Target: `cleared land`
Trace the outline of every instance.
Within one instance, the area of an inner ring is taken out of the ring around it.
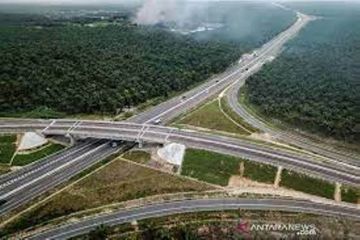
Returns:
[[[281,179],[280,186],[287,187],[296,190],[315,195],[320,196],[331,199],[334,199],[334,195],[335,187],[333,183],[326,182],[326,181],[314,178],[311,177],[306,175],[293,172],[292,171],[284,170],[282,173]]]
[[[137,150],[133,150],[135,151],[130,151],[124,154],[123,157],[124,158],[141,164],[145,164],[149,162],[151,158],[151,157],[150,153],[143,151]]]
[[[259,164],[231,156],[200,150],[187,149],[182,167],[182,175],[191,177],[214,184],[223,186],[227,186],[231,176],[236,175],[240,175],[240,165],[242,161],[244,164],[244,177],[248,178],[255,181],[270,183],[273,183],[276,175],[277,168],[267,165]]]
[[[249,135],[249,132],[242,127],[239,126],[227,118],[220,109],[218,100],[214,100],[211,102],[206,104],[195,110],[181,119],[175,123],[180,124],[190,125],[194,126],[208,129],[221,131],[238,134],[243,135]]]
[[[55,153],[63,149],[65,147],[59,144],[49,144],[43,148],[39,149],[29,153],[19,154],[16,155],[12,163],[12,165],[17,166],[22,166],[26,165],[43,158]]]
[[[47,221],[56,218],[80,211],[100,207],[106,205],[153,195],[180,192],[199,191],[210,190],[209,186],[204,184],[181,178],[127,162],[120,159],[116,159],[107,166],[85,178],[59,194],[40,206],[25,214],[7,227],[5,231],[10,232],[18,231]]]
[[[4,164],[8,164],[16,150],[16,135],[2,135],[4,136],[0,136],[0,163]]]

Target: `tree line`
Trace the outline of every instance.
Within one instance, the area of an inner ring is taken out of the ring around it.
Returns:
[[[289,43],[280,57],[272,63],[265,66],[260,72],[249,79],[246,85],[248,100],[259,108],[266,115],[281,119],[298,127],[352,142],[360,142],[360,83],[359,79],[360,73],[360,29],[359,25],[360,15],[356,14],[351,15],[338,13],[335,17],[319,19],[307,26],[296,39]]]

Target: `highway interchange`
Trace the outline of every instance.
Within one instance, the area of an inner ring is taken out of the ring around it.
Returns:
[[[0,215],[3,215],[29,202],[36,197],[67,181],[79,173],[103,159],[121,150],[124,146],[117,148],[108,147],[109,145],[108,141],[100,140],[86,141],[68,149],[36,163],[18,171],[13,172],[0,178],[0,193],[1,199],[6,199],[7,202],[0,207]]]
[[[49,121],[45,120],[20,120],[8,124],[4,121],[0,121],[0,131],[12,132],[41,131],[46,135],[66,135],[71,128],[71,134],[79,138],[93,138],[125,141],[134,142],[151,142],[163,144],[169,142],[176,142],[192,148],[203,149],[227,154],[237,156],[241,156],[251,160],[257,161],[268,164],[285,167],[308,173],[338,182],[356,185],[360,184],[360,174],[358,166],[344,166],[343,163],[337,164],[326,164],[321,157],[317,158],[312,155],[308,155],[303,153],[261,144],[256,144],[248,140],[208,134],[162,126],[124,122],[110,122],[88,121],[64,120]]]
[[[312,19],[308,16],[298,13],[298,19],[292,26],[259,49],[255,50],[251,57],[246,59],[231,67],[225,73],[215,76],[209,81],[188,92],[167,101],[123,122],[60,120],[0,119],[0,132],[9,133],[19,133],[29,131],[36,131],[48,136],[56,135],[69,136],[85,140],[64,151],[37,162],[19,171],[0,177],[0,198],[8,200],[0,209],[1,216],[27,203],[32,199],[50,190],[57,185],[65,182],[80,172],[104,158],[125,149],[125,145],[121,144],[115,146],[110,143],[114,140],[136,142],[154,142],[158,143],[175,142],[182,143],[193,148],[204,149],[232,155],[245,157],[252,160],[293,169],[334,181],[358,186],[360,184],[359,167],[355,165],[351,156],[336,152],[329,156],[327,150],[316,146],[300,145],[305,148],[311,147],[310,151],[318,153],[322,157],[291,150],[255,143],[245,139],[238,139],[154,125],[160,118],[163,124],[199,105],[227,88],[237,96],[238,89],[245,79],[260,69],[262,65],[278,54],[284,44],[295,35]],[[121,212],[104,216],[110,221],[105,221],[101,217],[74,224],[57,229],[34,236],[38,239],[51,238],[67,238],[87,231],[102,223],[116,224],[136,218],[151,217],[182,212],[187,205],[185,212],[210,209],[228,209],[239,208],[266,209],[276,209],[345,215],[349,217],[359,218],[358,210],[337,206],[327,206],[305,202],[271,200],[264,202],[257,200],[239,200],[235,203],[225,200],[221,200],[206,202],[179,202],[174,208],[172,204],[157,206],[158,211],[153,212],[152,206],[145,206],[143,210],[143,216],[139,217],[132,212]],[[233,109],[247,120],[254,118],[246,116],[241,112]],[[234,99],[234,94],[228,94],[230,104]],[[269,133],[269,128],[261,129]],[[60,236],[59,231],[65,234]],[[256,123],[256,127],[261,126]]]

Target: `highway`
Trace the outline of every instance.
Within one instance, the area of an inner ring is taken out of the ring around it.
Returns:
[[[197,106],[218,93],[235,81],[245,76],[246,71],[253,66],[258,64],[268,58],[268,53],[274,49],[281,48],[285,41],[292,36],[308,23],[309,19],[304,15],[298,14],[298,19],[293,25],[257,50],[257,54],[252,54],[250,58],[248,57],[231,67],[224,73],[216,76],[196,88],[185,93],[180,96],[173,98],[138,115],[128,120],[128,122],[139,123],[151,123],[161,118],[162,125],[175,117]],[[6,197],[9,201],[0,208],[0,215],[4,214],[27,202],[34,197],[53,188],[52,181],[58,183],[67,179],[60,176],[66,176],[69,170],[66,166],[61,168],[78,157],[69,153],[64,156],[60,156],[43,160],[37,162],[36,165],[25,167],[29,170],[18,171],[13,174],[7,175],[4,179],[0,178],[0,183],[4,186],[1,192],[0,198]],[[105,144],[104,148],[96,148],[98,152],[88,149],[94,155],[102,156],[104,152],[113,152],[110,146]],[[76,129],[79,122],[76,122],[64,132],[64,136],[69,136],[74,135],[72,130]],[[36,187],[42,190],[35,193],[31,192],[26,199],[22,199],[21,192],[27,197],[26,193],[32,186]],[[39,186],[41,180],[46,171],[52,173],[52,176],[47,175],[48,180],[52,177],[51,181],[41,181],[41,186]],[[25,182],[33,183],[27,188],[20,188],[17,186]],[[51,128],[51,123],[47,123],[47,126],[39,131],[49,132],[47,128]],[[74,169],[79,172],[92,165],[87,165]],[[48,166],[43,170],[38,170],[38,165],[43,165]],[[23,132],[24,128],[19,128],[13,132]],[[81,162],[86,162],[88,158],[84,157]],[[132,135],[131,138],[126,140],[134,140]],[[50,162],[57,163],[47,165]],[[91,137],[95,134],[88,134]],[[104,139],[111,139],[109,136]],[[81,137],[86,138],[83,134]],[[56,121],[57,125],[60,121]],[[84,151],[84,156],[87,156]]]
[[[246,73],[250,68],[268,60],[273,57],[272,53],[274,50],[281,49],[286,42],[293,37],[313,19],[301,13],[297,13],[298,18],[296,22],[287,29],[275,37],[270,41],[266,43],[260,48],[255,50],[250,56],[244,57],[236,64],[232,66],[225,72],[214,77],[203,84],[179,96],[175,97],[152,108],[127,120],[130,122],[139,123],[152,123],[158,119],[161,119],[163,124],[199,105],[223,90],[232,83],[249,76]]]
[[[279,51],[288,40],[293,37],[312,19],[308,16],[298,13],[298,19],[292,26],[252,53],[250,57],[245,58],[240,62],[229,68],[225,73],[217,75],[208,81],[192,90],[171,99],[123,122],[78,121],[74,120],[58,120],[4,119],[0,120],[0,132],[13,133],[19,133],[29,131],[36,131],[41,132],[45,135],[60,135],[86,139],[91,138],[100,140],[91,142],[92,146],[88,148],[82,145],[75,148],[85,147],[81,150],[82,155],[78,158],[77,154],[56,158],[52,167],[38,170],[26,175],[26,170],[0,178],[0,198],[4,198],[9,201],[0,208],[0,214],[4,214],[22,205],[42,193],[67,180],[72,176],[107,156],[122,149],[122,145],[113,149],[106,140],[118,140],[136,142],[155,142],[159,143],[174,142],[182,143],[188,147],[213,151],[247,158],[251,160],[283,167],[307,173],[327,179],[358,186],[360,184],[359,169],[351,165],[329,164],[312,156],[296,152],[254,143],[250,141],[206,134],[166,127],[153,125],[156,121],[161,120],[161,124],[165,124],[174,118],[192,109],[236,83],[242,81],[252,74],[270,59],[274,57],[273,53]],[[299,208],[294,200],[279,205],[252,200],[249,204],[237,204],[236,208],[249,206],[256,203],[253,207],[261,209],[276,208],[286,210]],[[192,210],[225,208],[236,205],[227,205],[219,202],[212,204],[202,203],[188,206],[197,206]],[[82,228],[81,232],[64,229],[60,231],[68,235],[61,236],[54,232],[47,233],[54,238],[65,238],[92,228]],[[303,210],[324,213],[333,211],[322,209],[323,206],[305,206]],[[159,216],[163,213],[171,214],[181,210],[170,211],[165,208],[159,208],[160,212],[155,215],[150,214],[146,217]],[[95,219],[91,227],[102,223],[102,219]],[[346,211],[336,210],[337,214],[345,215]],[[76,228],[76,223],[68,228]],[[46,163],[46,160],[35,164]]]
[[[105,140],[87,140],[67,150],[49,157],[45,159],[18,171],[2,176],[0,180],[0,199],[6,199],[6,203],[0,206],[0,215],[4,215],[17,208],[27,203],[36,197],[70,179],[83,170],[88,168],[103,159],[111,155],[124,149],[125,145],[114,147],[109,146],[109,141]]]
[[[357,186],[360,184],[360,172],[358,167],[349,165],[337,164],[334,163],[330,164],[321,158],[317,158],[312,155],[305,154],[301,152],[284,149],[270,145],[260,144],[256,144],[250,140],[234,138],[209,134],[163,126],[144,124],[140,124],[125,122],[89,121],[63,120],[50,121],[44,120],[26,120],[0,120],[0,132],[9,133],[32,131],[42,132],[46,135],[66,135],[71,128],[71,134],[79,138],[109,139],[114,140],[134,142],[151,142],[163,144],[169,142],[181,143],[190,148],[203,149],[245,158],[262,163],[285,167],[285,168],[307,173],[319,177],[336,182],[351,184]]]
[[[268,210],[307,213],[329,216],[351,218],[349,219],[360,220],[360,209],[356,208],[322,204],[305,201],[270,199],[213,199],[187,200],[149,205],[137,208],[119,211],[81,220],[70,224],[66,224],[58,227],[41,232],[27,238],[35,240],[40,239],[67,239],[87,233],[101,224],[108,226],[112,226],[131,222],[134,220],[141,220],[150,218],[161,217],[175,214],[195,212],[208,211],[233,210],[239,209],[254,210]]]
[[[348,163],[353,165],[360,166],[360,160],[359,155],[354,154],[334,149],[333,146],[326,145],[316,142],[310,138],[303,136],[298,133],[294,131],[284,130],[270,126],[263,120],[249,112],[247,108],[240,103],[239,98],[239,93],[240,89],[245,83],[246,77],[240,79],[229,87],[225,93],[225,98],[230,108],[249,124],[265,133],[269,134],[276,139],[284,143],[299,147],[306,150],[332,159],[337,161],[341,161],[345,163]],[[267,62],[263,62],[249,70],[247,74],[249,76],[254,74],[261,69],[261,67]],[[275,49],[271,53],[275,56],[279,53],[280,49]]]

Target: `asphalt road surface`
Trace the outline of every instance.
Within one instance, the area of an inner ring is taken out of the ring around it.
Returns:
[[[154,125],[129,123],[125,122],[90,121],[58,120],[54,121],[36,120],[21,120],[8,122],[0,120],[0,132],[10,132],[42,131],[46,135],[66,135],[71,128],[71,134],[79,138],[91,138],[119,140],[134,142],[153,142],[163,144],[169,142],[174,142],[183,144],[191,148],[203,149],[236,156],[240,156],[247,159],[277,166],[282,166],[289,169],[307,173],[329,180],[358,186],[360,183],[360,174],[359,167],[335,162],[329,164],[325,158],[317,158],[312,155],[305,154],[297,151],[264,144],[255,143],[250,140],[233,138],[202,133],[174,128]]]
[[[175,214],[195,212],[244,209],[249,210],[273,210],[317,214],[326,216],[343,217],[358,220],[360,220],[360,209],[333,205],[328,205],[304,201],[270,199],[203,199],[201,200],[188,200],[149,205],[143,207],[120,211],[90,218],[66,225],[60,226],[56,228],[45,231],[29,237],[28,239],[66,239],[88,233],[100,225],[112,226],[130,222],[134,220],[141,220],[150,218],[161,217]]]
[[[276,128],[270,126],[263,120],[249,112],[246,107],[239,103],[239,93],[240,89],[244,84],[247,77],[239,79],[237,83],[232,85],[225,94],[227,102],[233,111],[236,113],[249,124],[265,133],[267,133],[284,143],[293,145],[314,153],[322,155],[337,161],[341,161],[345,163],[348,163],[353,165],[360,166],[360,159],[358,154],[356,154],[335,149],[333,146],[325,145],[315,141],[308,137],[303,136],[298,133],[294,131],[286,131]],[[255,67],[248,72],[249,76],[257,72],[261,68],[262,64],[259,64],[259,66]],[[275,55],[278,53],[274,50],[273,54]]]
[[[36,197],[70,179],[80,172],[88,168],[103,159],[123,149],[126,145],[122,145],[118,147],[111,147],[108,140],[90,140],[92,141],[87,141],[60,153],[45,159],[45,160],[28,167],[25,169],[3,176],[0,181],[0,199],[3,199],[7,201],[0,207],[0,215],[4,215],[17,208],[27,203]]]
[[[298,12],[298,19],[294,24],[258,49],[255,50],[251,55],[244,58],[236,64],[232,66],[225,72],[214,77],[203,84],[177,97],[171,99],[152,108],[127,120],[136,123],[153,123],[159,119],[161,119],[162,123],[165,123],[197,106],[216,94],[220,92],[228,86],[241,78],[248,77],[247,71],[252,67],[266,61],[273,57],[273,51],[281,49],[286,42],[293,37],[305,26],[310,22],[312,18]]]
[[[234,139],[206,135],[169,128],[145,125],[144,123],[150,124],[161,120],[162,125],[177,116],[197,106],[232,84],[248,77],[254,69],[261,67],[263,63],[274,57],[274,52],[278,51],[287,41],[298,33],[311,19],[307,16],[299,13],[297,22],[288,29],[255,51],[250,57],[231,67],[225,73],[215,76],[210,80],[190,91],[163,103],[128,120],[129,124],[122,128],[110,122],[89,122],[79,121],[71,122],[64,120],[51,121],[41,120],[2,120],[0,124],[0,131],[21,132],[29,130],[37,130],[46,134],[78,136],[82,138],[89,137],[103,139],[118,139],[132,141],[166,142],[170,141],[183,143],[192,147],[210,150],[240,156],[244,156],[253,160],[297,169],[341,182],[352,184],[359,184],[358,170],[350,165],[342,166],[337,165],[329,166],[308,156],[293,152],[292,153],[279,149],[273,149]],[[30,177],[24,177],[25,172],[20,172],[11,177],[0,178],[0,182],[3,186],[2,195],[9,201],[0,208],[1,215],[27,202],[42,193],[63,182],[94,163],[120,149],[120,147],[113,149],[108,142],[94,141],[92,147],[79,158],[76,153],[65,158],[60,157],[52,161],[60,163],[46,170],[38,170],[32,173]],[[289,205],[282,206],[285,210],[294,206],[294,202],[288,202]],[[45,160],[35,164],[43,165],[51,160]],[[270,207],[270,205],[263,204],[262,208]],[[15,124],[15,128],[8,127]],[[210,206],[216,208],[216,204]]]

